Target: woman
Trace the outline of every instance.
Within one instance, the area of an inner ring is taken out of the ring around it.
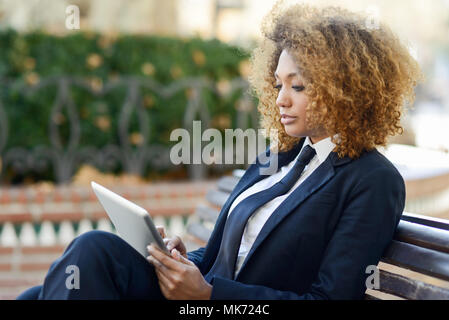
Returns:
[[[250,80],[258,95],[263,128],[277,130],[278,137],[267,151],[271,162],[276,156],[279,170],[270,176],[262,175],[260,158],[248,168],[223,207],[207,246],[187,254],[180,238],[166,240],[172,256],[167,256],[154,246],[149,247],[149,263],[132,248],[117,236],[99,231],[93,231],[80,236],[69,245],[63,256],[53,263],[43,285],[30,289],[18,298],[61,299],[65,298],[82,299],[98,298],[111,299],[362,299],[366,288],[369,267],[377,264],[392,238],[405,204],[405,189],[403,179],[393,165],[374,148],[378,145],[386,145],[388,136],[401,132],[400,119],[404,104],[413,102],[414,88],[421,76],[419,67],[408,51],[385,25],[373,28],[365,24],[365,18],[337,8],[318,9],[299,4],[285,8],[278,3],[265,19],[263,26],[264,40],[252,55],[253,73]],[[81,278],[79,290],[63,286],[67,278],[66,267],[72,265],[78,266]]]

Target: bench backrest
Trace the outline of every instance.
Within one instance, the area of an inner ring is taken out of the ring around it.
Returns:
[[[390,265],[396,266],[445,281],[449,281],[449,222],[445,220],[404,212],[392,242],[383,255],[381,261]],[[190,239],[195,241],[199,246],[205,244],[209,238],[216,220],[223,205],[243,174],[244,170],[235,170],[232,176],[225,176],[218,180],[217,189],[209,191],[206,196],[207,204],[200,205],[197,209],[187,228],[187,232]],[[399,274],[380,269],[380,287],[377,291],[408,299],[449,299],[449,289],[431,284]],[[367,293],[366,299],[379,299],[373,295]]]

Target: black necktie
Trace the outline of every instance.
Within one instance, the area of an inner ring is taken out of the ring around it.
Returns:
[[[306,144],[296,162],[285,177],[271,187],[256,193],[242,200],[233,210],[227,219],[224,229],[220,248],[214,264],[204,279],[210,282],[213,276],[219,276],[229,279],[234,279],[234,273],[236,260],[244,229],[249,218],[257,209],[275,198],[288,192],[298,180],[305,167],[316,154],[315,149]]]

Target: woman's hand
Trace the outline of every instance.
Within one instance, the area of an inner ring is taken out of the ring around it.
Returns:
[[[167,238],[166,235],[164,227],[160,226],[157,226],[156,228],[160,234],[163,239],[164,243],[166,246],[169,252],[172,252],[173,249],[176,249],[183,257],[187,259],[187,252],[186,248],[181,239],[178,235],[173,238]]]
[[[158,278],[161,291],[167,299],[185,300],[202,299],[207,300],[211,298],[212,286],[205,280],[200,271],[194,263],[183,257],[177,249],[171,250],[171,256],[161,250],[154,245],[147,246],[147,248],[150,255],[147,259],[155,268],[156,274]]]

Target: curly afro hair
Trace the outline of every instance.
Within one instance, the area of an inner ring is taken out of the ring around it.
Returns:
[[[262,22],[263,40],[253,52],[251,58],[252,71],[249,80],[259,100],[258,110],[261,114],[261,127],[268,131],[277,129],[278,135],[272,141],[270,148],[275,151],[288,151],[302,138],[289,136],[280,122],[280,112],[275,103],[277,96],[274,73],[282,50],[286,49],[296,62],[302,77],[309,103],[306,109],[306,123],[310,128],[323,127],[332,138],[339,157],[348,156],[355,159],[365,150],[372,150],[378,145],[386,146],[389,135],[402,134],[403,130],[400,122],[401,116],[406,107],[413,104],[415,97],[414,88],[423,77],[420,67],[407,48],[393,33],[387,26],[379,22],[375,29],[367,23],[367,17],[336,7],[315,8],[301,3],[285,7],[282,0],[276,4]]]

